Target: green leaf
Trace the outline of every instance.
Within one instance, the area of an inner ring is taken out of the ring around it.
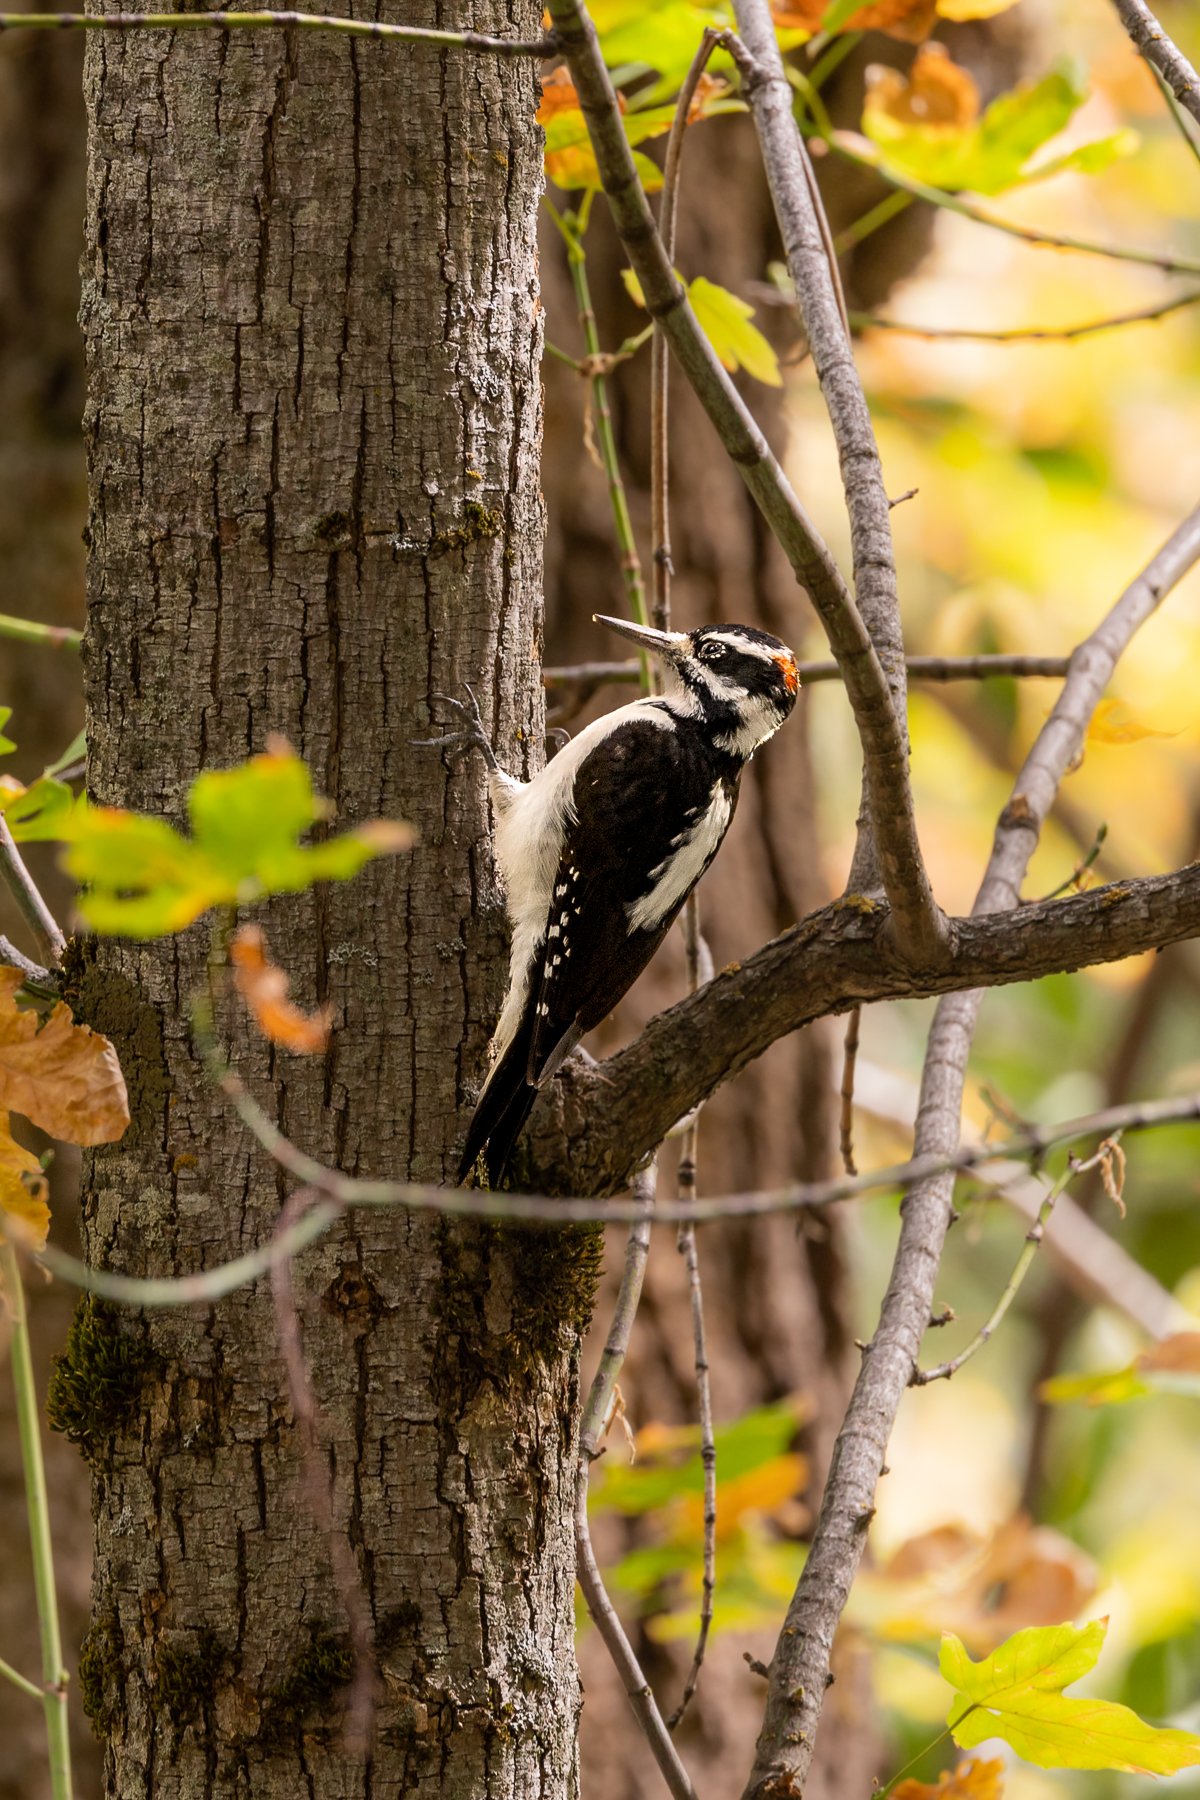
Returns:
[[[953,191],[968,190],[991,196],[1066,169],[1095,172],[1131,150],[1130,135],[1122,132],[1083,146],[1040,166],[1028,167],[1033,154],[1065,128],[1087,95],[1076,65],[1066,62],[1036,83],[1022,85],[996,99],[973,125],[963,126],[917,124],[902,120],[868,100],[862,119],[864,133],[882,150],[884,163],[929,184]]]
[[[776,387],[783,385],[777,357],[767,339],[749,322],[753,316],[753,307],[704,277],[698,277],[688,285],[688,294],[697,319],[723,366],[730,370],[741,368],[764,384]]]
[[[17,784],[0,783],[0,810],[18,842],[61,840],[65,834],[74,811],[80,805],[70,787],[50,774],[45,774],[27,788]]]
[[[81,761],[86,755],[87,746],[86,731],[81,729],[61,755],[42,772],[47,776],[58,776],[66,769]]]
[[[3,729],[12,715],[12,707],[0,706],[0,754],[7,754],[13,752],[16,748],[16,744],[5,735]]]
[[[1171,1774],[1200,1763],[1200,1736],[1183,1730],[1153,1728],[1130,1709],[1117,1703],[1066,1696],[1061,1690],[1089,1673],[1097,1662],[1107,1630],[1107,1620],[1097,1620],[1079,1629],[1069,1624],[1020,1630],[979,1663],[972,1661],[960,1639],[949,1633],[943,1640],[938,1667],[956,1692],[947,1723],[958,1746],[969,1749],[999,1736],[1027,1761],[1044,1768],[1109,1769],[1148,1774]]]
[[[201,774],[192,785],[187,803],[193,834],[190,839],[163,820],[115,808],[91,807],[77,802],[62,830],[51,833],[66,841],[65,867],[85,888],[78,905],[86,923],[98,933],[150,938],[183,929],[210,907],[243,903],[272,893],[301,891],[319,879],[347,879],[373,858],[412,846],[412,828],[399,822],[373,821],[313,846],[296,840],[330,811],[326,803],[314,795],[308,769],[290,750],[273,750],[233,769]]]

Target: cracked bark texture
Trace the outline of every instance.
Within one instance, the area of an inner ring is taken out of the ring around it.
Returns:
[[[439,1179],[447,1170],[504,980],[504,936],[480,772],[410,746],[430,728],[431,695],[476,679],[511,761],[540,756],[540,320],[533,232],[541,178],[534,67],[524,62],[292,34],[154,35],[92,41],[88,48],[89,170],[83,300],[91,493],[86,669],[92,797],[179,818],[190,777],[257,752],[280,731],[302,752],[345,825],[380,814],[415,820],[421,848],[340,885],[262,908],[273,948],[304,1003],[330,1002],[336,1022],[327,1054],[311,1061],[269,1056],[218,996],[218,1034],[294,1140],[345,1170]],[[93,1445],[96,1576],[80,1685],[104,1747],[106,1792],[113,1797],[462,1795],[544,1800],[576,1792],[571,1519],[579,1325],[590,1302],[590,1239],[476,1229],[390,1212],[351,1218],[294,1271],[338,1527],[351,1545],[373,1621],[381,1677],[374,1756],[365,1764],[342,1745],[347,1615],[302,1491],[269,1294],[261,1284],[209,1310],[100,1317],[106,1352],[126,1359],[119,1418],[99,1420]],[[138,1274],[204,1268],[264,1240],[278,1215],[282,1186],[205,1081],[186,1009],[205,976],[205,925],[173,941],[87,947],[75,969],[77,1009],[118,1043],[135,1117],[125,1142],[90,1159],[84,1190],[85,1245],[92,1259]],[[540,17],[532,0],[481,0],[444,18],[431,2],[384,16],[534,37]]]

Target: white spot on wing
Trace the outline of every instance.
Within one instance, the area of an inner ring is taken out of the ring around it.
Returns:
[[[652,872],[654,884],[649,891],[627,909],[628,930],[654,929],[688,894],[715,854],[729,824],[732,808],[726,790],[722,786],[717,788],[707,810],[681,845]]]

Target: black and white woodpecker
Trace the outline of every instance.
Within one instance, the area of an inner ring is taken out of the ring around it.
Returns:
[[[451,702],[467,719],[466,729],[431,742],[478,746],[487,759],[495,824],[495,847],[512,929],[509,989],[491,1046],[491,1066],[471,1122],[457,1178],[462,1183],[485,1150],[488,1180],[498,1184],[535,1099],[585,1033],[603,1021],[649,961],[724,839],[735,808],[742,768],[790,715],[800,686],[793,653],[779,639],[746,625],[725,624],[666,633],[595,614],[603,623],[661,659],[667,691],[624,705],[583,729],[528,783],[500,770],[473,703]]]

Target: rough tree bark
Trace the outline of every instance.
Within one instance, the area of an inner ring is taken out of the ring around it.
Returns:
[[[502,743],[540,758],[539,316],[533,231],[541,177],[534,67],[525,62],[289,34],[224,38],[158,34],[91,42],[85,78],[90,124],[85,295],[91,500],[86,671],[92,796],[177,817],[192,774],[262,750],[271,731],[291,739],[346,823],[381,813],[415,820],[422,847],[347,884],[269,908],[271,944],[304,1002],[330,1001],[337,1023],[323,1061],[268,1056],[220,999],[219,1033],[289,1134],[341,1168],[437,1178],[445,1172],[503,980],[503,938],[480,774],[409,746],[429,726],[431,693],[483,677]],[[337,1528],[351,1547],[369,1606],[382,1675],[371,1769],[344,1749],[340,1727],[350,1659],[346,1605],[299,1487],[296,1432],[284,1395],[270,1295],[259,1285],[208,1311],[135,1315],[85,1308],[61,1368],[53,1408],[93,1461],[96,1540],[93,1622],[79,1666],[84,1701],[105,1746],[106,1792],[123,1800],[180,1795],[559,1797],[575,1791],[571,1512],[578,1333],[592,1297],[594,1239],[466,1229],[391,1213],[351,1218],[295,1271],[305,1349],[320,1402]],[[271,1233],[282,1197],[275,1171],[250,1149],[202,1072],[187,1006],[204,977],[209,937],[202,926],[172,942],[88,946],[72,971],[75,1009],[118,1043],[135,1117],[124,1143],[91,1159],[84,1186],[85,1247],[95,1261],[142,1274],[222,1262]],[[536,4],[457,7],[455,25],[536,37]],[[433,4],[392,10],[407,23],[439,23]]]

